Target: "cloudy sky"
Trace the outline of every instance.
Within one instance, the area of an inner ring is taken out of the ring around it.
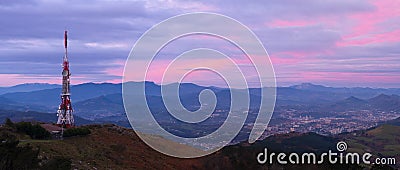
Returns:
[[[0,70],[1,86],[8,86],[27,82],[60,83],[61,63],[63,52],[63,30],[69,29],[69,52],[73,84],[88,82],[121,82],[125,60],[134,44],[144,32],[156,24],[170,17],[190,12],[212,12],[229,16],[248,26],[261,40],[269,54],[274,67],[278,85],[284,86],[306,82],[334,86],[400,87],[400,0],[304,0],[300,1],[280,0],[259,1],[252,3],[242,1],[218,0],[207,2],[170,0],[166,1],[90,0],[83,1],[75,0],[64,1],[50,0],[0,0]],[[157,62],[161,65],[166,63],[184,51],[196,47],[217,47],[223,49],[230,49],[228,44],[212,38],[187,37],[172,45],[159,56],[149,80],[159,81],[160,73]],[[219,84],[210,80],[209,73],[199,72],[190,77],[193,81],[208,85]],[[232,49],[228,54],[234,54]]]

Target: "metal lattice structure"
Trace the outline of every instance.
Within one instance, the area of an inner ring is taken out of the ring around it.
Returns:
[[[61,103],[58,108],[57,115],[58,116],[57,125],[58,125],[64,128],[69,128],[74,126],[73,110],[70,97],[70,74],[68,57],[67,48],[67,31],[65,31],[64,36],[65,55],[64,55],[62,68],[63,66],[62,75],[62,84]]]

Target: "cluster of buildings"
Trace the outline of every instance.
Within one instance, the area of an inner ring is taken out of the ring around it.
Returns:
[[[400,117],[400,113],[394,112],[373,111],[369,110],[354,111],[340,112],[334,112],[327,114],[323,114],[330,116],[319,117],[315,117],[308,115],[306,111],[297,111],[292,109],[290,110],[282,111],[275,117],[271,121],[264,135],[266,137],[275,134],[280,134],[292,132],[315,132],[322,135],[329,135],[342,133],[347,132],[351,132],[357,130],[367,129],[378,125],[378,123],[394,119]],[[275,120],[279,120],[279,123],[276,123]]]

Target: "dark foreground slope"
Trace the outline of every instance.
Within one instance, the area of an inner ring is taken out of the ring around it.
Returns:
[[[348,142],[350,148],[361,152],[367,150],[375,154],[379,153],[383,156],[398,155],[400,151],[397,144],[400,134],[394,133],[392,125],[390,128],[383,126],[356,134],[347,134],[330,137],[323,136],[313,133],[299,134],[301,133],[293,133],[271,136],[262,141],[251,144],[244,142],[236,145],[228,146],[213,154],[204,157],[193,159],[180,159],[164,155],[152,149],[140,140],[136,133],[132,130],[113,125],[88,125],[83,127],[90,129],[91,133],[86,136],[78,136],[66,138],[63,140],[32,140],[27,135],[15,133],[19,141],[16,151],[7,150],[6,153],[15,153],[20,163],[24,167],[35,167],[36,169],[54,169],[58,168],[75,169],[208,169],[206,170],[215,169],[361,169],[370,167],[355,165],[334,165],[326,163],[321,165],[280,165],[276,163],[261,165],[257,163],[256,156],[266,147],[272,152],[314,152],[318,153],[325,152],[330,149],[335,150],[337,141],[344,140]],[[175,149],[177,148],[183,152],[202,152],[196,149],[170,141],[157,136],[147,135],[149,139],[162,143],[168,142],[172,147],[167,149]],[[384,140],[389,140],[388,138],[380,139],[384,137],[389,137],[392,141],[388,142],[393,145],[386,148]],[[367,139],[362,135],[370,135],[371,141],[362,141]],[[381,147],[391,150],[393,152],[385,152]],[[34,162],[39,162],[36,168]],[[3,126],[2,132],[6,131]],[[381,169],[382,167],[373,167]]]
[[[201,167],[201,163],[196,160],[186,160],[169,157],[155,151],[142,142],[133,130],[113,125],[87,125],[86,128],[90,129],[91,134],[84,136],[78,136],[66,138],[63,140],[25,140],[21,145],[28,145],[28,144],[34,148],[40,148],[39,156],[43,162],[62,158],[70,161],[72,169],[186,169],[192,167]],[[158,142],[166,143],[167,142],[172,145],[171,149],[179,148],[183,152],[201,152],[201,151],[193,148],[166,140],[157,136],[148,135],[147,137]]]

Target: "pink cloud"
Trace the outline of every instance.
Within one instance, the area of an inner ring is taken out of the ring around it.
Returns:
[[[0,79],[4,80],[2,81],[1,81],[0,85],[3,86],[10,86],[18,84],[27,83],[39,83],[43,82],[50,83],[55,83],[55,81],[54,77],[51,77],[51,79],[42,79],[45,77],[41,77],[40,79],[29,78],[24,76],[25,75],[17,74],[0,74]]]
[[[364,45],[373,43],[392,42],[396,42],[400,41],[399,30],[390,31],[386,31],[385,28],[379,27],[383,22],[396,17],[400,17],[400,1],[396,0],[387,0],[383,1],[370,1],[376,8],[375,12],[361,13],[357,13],[350,16],[350,17],[354,24],[349,33],[343,36],[343,41],[336,44],[339,46],[360,45]]]
[[[250,61],[243,59],[233,59],[233,62],[238,65],[238,70],[234,67],[237,67],[231,63],[228,64],[229,60],[225,59],[203,58],[197,59],[186,59],[178,61],[168,69],[168,76],[163,77],[169,64],[170,64],[171,60],[154,60],[148,69],[145,80],[143,78],[144,70],[138,70],[138,68],[129,68],[129,70],[125,70],[125,81],[143,81],[143,80],[155,82],[159,84],[165,84],[183,81],[184,82],[193,82],[202,85],[220,85],[224,86],[225,84],[224,80],[216,74],[213,70],[219,71],[221,75],[226,78],[230,78],[233,86],[237,85],[236,82],[241,80],[241,77],[238,75],[245,74],[246,79],[251,77],[255,73],[253,68],[247,66],[250,66]],[[109,69],[106,74],[117,74],[119,73],[117,69]],[[190,71],[197,68],[204,68],[207,70],[200,70]],[[140,64],[140,61],[135,61],[135,64]],[[209,70],[206,68],[210,68],[211,70]]]
[[[312,61],[316,58],[314,57],[325,55],[330,55],[334,54],[333,50],[329,49],[316,49],[313,51],[287,51],[277,52],[270,54],[270,58],[273,64],[279,65],[284,64],[296,64],[301,63],[307,61]]]
[[[123,71],[125,63],[125,60],[115,60],[112,64],[112,65],[116,65],[118,67],[106,68],[103,72],[107,75],[117,76],[121,76],[123,75]]]
[[[61,74],[60,76],[42,75],[29,76],[21,74],[0,74],[0,79],[4,80],[0,82],[0,86],[12,86],[17,84],[32,83],[42,83],[57,84],[61,84]],[[79,84],[83,83],[88,82],[87,77],[81,76],[78,77],[74,76],[75,77],[71,77],[71,83],[74,84]]]
[[[365,74],[367,73],[343,72],[335,72],[313,71],[303,71],[284,75],[277,75],[277,80],[282,83],[287,82],[311,82],[319,84],[324,84],[324,83],[340,85],[344,86],[348,86],[349,82],[351,82],[352,86],[366,86],[373,87],[374,85],[378,86],[382,86],[382,83],[387,84],[386,87],[391,87],[398,88],[398,79],[400,79],[400,75],[389,75],[385,73],[371,73]]]
[[[274,64],[295,64],[301,62],[301,59],[297,58],[289,58],[281,57],[274,55],[270,55],[271,62]]]
[[[359,46],[371,44],[376,43],[384,43],[399,42],[400,40],[400,29],[399,29],[397,30],[396,30],[388,32],[375,34],[370,34],[363,37],[356,37],[348,38],[347,40],[343,41],[337,43],[337,46]]]
[[[108,75],[121,76],[122,76],[123,72],[123,67],[118,67],[120,68],[108,68],[104,70],[104,73]]]

